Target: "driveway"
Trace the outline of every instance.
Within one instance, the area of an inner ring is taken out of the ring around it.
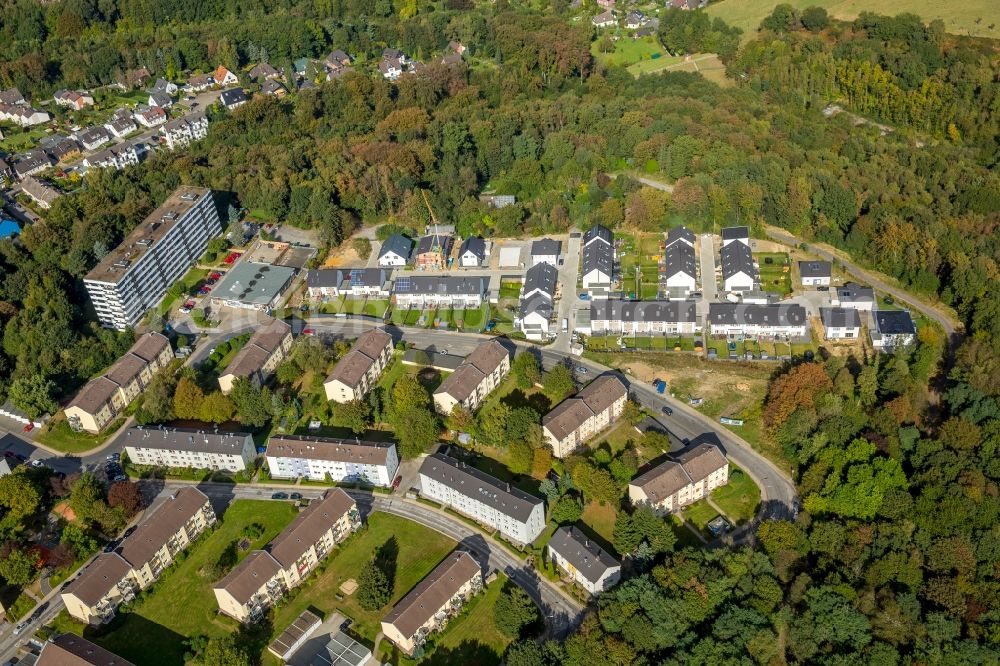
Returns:
[[[561,285],[561,297],[555,325],[558,334],[552,346],[567,353],[570,349],[572,333],[575,329],[576,321],[576,311],[578,307],[589,307],[589,303],[578,301],[577,282],[579,272],[580,250],[583,236],[571,237],[565,240],[566,246],[563,258],[563,265],[559,270],[559,281]],[[562,323],[563,319],[568,319],[568,328],[567,332],[562,332]]]

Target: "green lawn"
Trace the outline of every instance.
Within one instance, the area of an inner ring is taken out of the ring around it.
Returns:
[[[725,0],[712,4],[704,11],[712,17],[718,17],[745,31],[741,39],[748,41],[754,38],[760,23],[778,3],[785,2],[800,10],[812,6],[820,6],[826,8],[833,18],[852,20],[865,10],[891,16],[908,12],[918,14],[926,24],[936,19],[942,19],[946,31],[963,35],[968,34],[996,39],[1000,38],[1000,21],[993,20],[997,15],[996,0],[971,0],[957,5],[945,4],[931,0],[852,0]]]
[[[63,416],[57,416],[44,426],[38,436],[38,441],[48,447],[67,454],[81,453],[102,445],[124,422],[124,417],[118,419],[112,423],[99,434],[73,431]]]
[[[628,71],[637,77],[641,75],[655,73],[683,62],[684,56],[671,56],[665,54],[659,58],[643,60],[635,63],[628,67]]]
[[[277,610],[273,624],[275,637],[304,610],[311,607],[326,613],[336,610],[355,620],[351,631],[372,642],[379,631],[382,617],[441,561],[457,544],[452,540],[419,524],[389,514],[375,513],[370,515],[366,527],[346,541],[332,557],[324,572],[317,580],[309,582],[293,600]],[[393,595],[385,608],[375,612],[363,611],[353,596],[338,600],[339,588],[344,581],[356,577],[361,568],[369,562],[375,552],[393,539],[398,550],[395,560]]]
[[[722,508],[729,518],[738,524],[749,520],[753,518],[760,503],[760,491],[750,477],[737,466],[730,464],[730,478],[728,484],[713,491],[710,497],[718,506]]]
[[[610,545],[613,541],[614,526],[617,516],[617,512],[614,506],[607,504],[602,506],[599,502],[593,501],[585,506],[581,521],[598,535],[606,541],[606,545]]]
[[[764,291],[775,292],[783,296],[792,293],[791,270],[791,264],[787,253],[755,253],[754,257],[759,265],[759,270],[762,287]],[[772,263],[768,264],[769,259]]]
[[[297,512],[290,502],[238,500],[232,503],[220,521],[219,527],[188,550],[186,559],[165,574],[153,587],[153,591],[138,602],[131,613],[121,614],[110,624],[107,633],[94,637],[89,630],[83,630],[83,635],[124,658],[148,666],[179,666],[185,663],[183,639],[196,635],[221,636],[233,633],[237,628],[235,622],[218,614],[218,607],[211,587],[216,581],[209,571],[221,554],[233,541],[241,538],[244,527],[257,522],[265,528],[262,536],[252,541],[248,550],[239,552],[240,560],[253,549],[261,548],[272,539],[290,522]],[[79,634],[82,627],[65,617],[58,624]]]
[[[665,56],[665,50],[659,43],[657,38],[652,36],[635,39],[630,36],[625,36],[613,42],[614,50],[605,54],[601,49],[602,37],[591,44],[591,53],[601,64],[612,65],[628,66],[645,61],[655,62]],[[655,55],[659,58],[653,59]]]
[[[710,506],[706,500],[700,500],[685,508],[682,512],[683,518],[698,528],[704,535],[708,536],[707,524],[719,514],[714,508]]]
[[[522,282],[513,280],[501,280],[499,294],[499,299],[519,299],[522,283]]]
[[[196,267],[190,269],[185,275],[172,285],[156,310],[162,316],[168,316],[174,304],[188,297],[188,295],[197,290],[206,279],[209,273],[208,269],[201,269]]]

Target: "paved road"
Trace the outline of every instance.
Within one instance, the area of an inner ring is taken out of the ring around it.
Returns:
[[[578,234],[575,238],[571,235],[565,243],[563,258],[563,265],[559,270],[559,281],[562,290],[561,297],[556,323],[557,336],[552,345],[556,349],[567,352],[570,348],[572,334],[575,329],[576,319],[576,308],[587,303],[578,300],[577,284],[582,236]],[[568,320],[568,330],[564,333],[561,327],[564,319]]]
[[[878,290],[890,294],[896,299],[907,303],[930,319],[939,324],[946,334],[952,351],[961,340],[963,325],[935,306],[916,300],[913,295],[902,289],[887,282],[883,279],[853,262],[820,246],[803,240],[785,231],[772,227],[766,227],[766,234],[774,240],[793,246],[804,246],[809,251],[824,259],[840,264],[856,278],[869,284]]]
[[[702,298],[697,301],[699,306],[703,311],[699,314],[706,319],[708,315],[708,304],[716,302],[718,291],[718,285],[716,273],[714,237],[710,234],[702,234],[700,241],[699,254],[700,258],[700,270],[702,294]]]

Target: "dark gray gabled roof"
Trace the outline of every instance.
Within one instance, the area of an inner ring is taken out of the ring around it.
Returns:
[[[543,500],[453,458],[437,453],[427,457],[420,468],[420,473],[464,495],[487,505],[504,514],[521,522],[527,521],[535,507],[543,504]]]
[[[537,313],[547,319],[553,315],[554,309],[552,299],[537,293],[521,301],[519,313],[522,319],[529,314]]]
[[[459,254],[460,257],[464,256],[468,251],[475,255],[480,263],[484,262],[486,255],[486,245],[484,239],[477,237],[472,237],[465,240],[460,247]]]
[[[875,297],[873,288],[869,287],[865,287],[852,282],[837,288],[837,296],[841,302],[862,303],[874,303]]]
[[[418,244],[417,255],[433,252],[440,252],[445,255],[449,254],[452,246],[453,238],[444,234],[431,234],[421,237]]]
[[[531,252],[531,257],[544,256],[558,256],[561,251],[561,242],[550,238],[543,238],[532,243]]]
[[[668,247],[680,241],[684,241],[693,246],[696,240],[695,234],[690,230],[684,226],[671,228],[667,233],[666,238],[666,244]]]
[[[336,269],[314,269],[308,271],[306,279],[308,288],[335,288],[339,287],[343,277],[342,271]]]
[[[454,295],[482,295],[486,293],[490,279],[485,276],[406,276],[397,278],[394,285],[394,293]]]
[[[395,234],[386,239],[381,246],[378,257],[380,258],[391,252],[401,257],[405,260],[409,260],[413,245],[413,241],[407,237],[397,234]]]
[[[832,274],[832,266],[830,262],[826,261],[800,261],[798,264],[801,278],[830,278]]]
[[[688,275],[695,279],[696,275],[696,257],[693,247],[683,242],[676,242],[666,248],[664,258],[667,278],[682,273]]]
[[[822,323],[825,328],[859,328],[861,324],[859,311],[853,308],[820,308],[820,312]]]
[[[697,321],[696,305],[695,301],[627,301],[608,299],[591,301],[591,321],[599,320],[637,322],[687,323]]]
[[[721,235],[723,240],[732,240],[749,239],[749,227],[745,226],[736,226],[734,227],[726,227],[721,230]]]
[[[247,97],[242,88],[234,88],[225,91],[220,95],[220,99],[223,104],[228,107],[238,103],[247,101]]]
[[[878,332],[883,335],[904,335],[908,334],[912,335],[916,333],[916,327],[909,312],[904,310],[876,310],[872,315]]]
[[[595,542],[573,526],[564,526],[557,529],[553,534],[547,545],[551,549],[564,558],[588,581],[595,583],[601,579],[610,569],[619,568],[621,563],[604,550]]]
[[[594,242],[585,246],[582,259],[582,275],[586,275],[597,268],[610,277],[613,273],[613,250],[611,245],[601,242]]]
[[[747,305],[731,303],[710,303],[709,310],[709,321],[713,324],[731,325],[794,326],[803,325],[806,321],[806,311],[804,307],[798,304],[778,305]]]
[[[726,279],[739,273],[742,272],[756,280],[757,278],[757,273],[754,267],[752,254],[749,246],[739,242],[735,242],[723,247],[721,251],[721,265],[723,278]]]
[[[613,243],[613,234],[608,228],[598,224],[593,227],[584,234],[583,239],[584,246],[586,246],[593,241],[598,240],[602,241],[610,247]]]
[[[528,295],[537,290],[549,295],[550,299],[554,297],[556,289],[558,277],[558,272],[556,268],[547,262],[543,262],[532,267],[526,271],[524,285],[522,291],[523,294]]]

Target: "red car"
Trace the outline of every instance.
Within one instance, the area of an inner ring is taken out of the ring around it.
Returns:
[[[32,431],[34,427],[34,423],[27,423],[23,428],[23,432],[27,433],[28,432]]]
[[[209,279],[216,280],[220,279],[222,277],[222,273],[218,272],[213,272],[209,274]]]
[[[307,328],[302,331],[302,335],[309,336],[314,336],[316,332],[315,329],[311,328]]]
[[[402,479],[401,475],[397,475],[392,484],[392,489],[396,489],[398,488],[400,484]]]
[[[199,294],[206,294],[210,293],[211,289],[211,287],[207,285],[203,285],[199,290]]]
[[[230,265],[234,263],[238,259],[243,255],[238,252],[233,252],[228,255],[224,261],[225,264]]]

